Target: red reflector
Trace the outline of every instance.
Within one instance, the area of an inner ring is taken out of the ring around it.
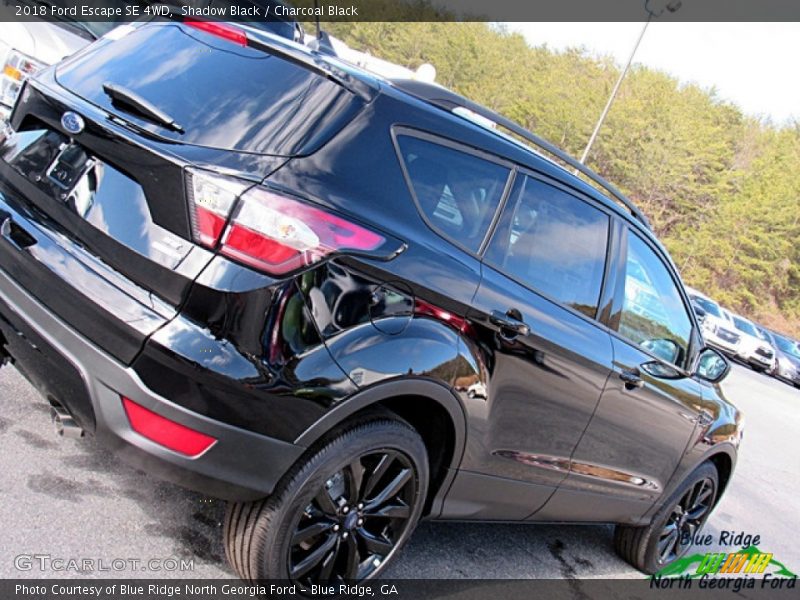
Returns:
[[[198,456],[212,446],[217,440],[212,437],[170,420],[144,407],[125,397],[121,398],[132,429],[141,435],[171,450],[190,457]]]
[[[272,275],[284,275],[294,270],[311,265],[336,252],[376,250],[386,242],[384,237],[350,221],[304,202],[264,188],[255,187],[243,194],[227,228],[222,237],[220,249],[221,253]]]
[[[185,19],[183,22],[187,25],[226,40],[242,46],[247,46],[247,37],[245,32],[240,29],[224,23],[209,21]]]

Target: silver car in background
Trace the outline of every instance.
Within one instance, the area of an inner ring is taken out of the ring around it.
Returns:
[[[776,363],[772,374],[779,379],[800,388],[800,344],[795,340],[773,331],[760,329],[771,341],[776,353]]]

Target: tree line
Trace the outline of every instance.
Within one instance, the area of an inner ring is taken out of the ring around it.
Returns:
[[[714,89],[683,83],[666,73],[636,65],[626,79],[586,163],[624,191],[649,217],[655,230],[670,251],[686,283],[709,294],[729,308],[777,330],[800,337],[800,129],[797,123],[776,125],[763,118],[744,114],[737,106],[721,99]],[[412,68],[429,61],[437,68],[437,82],[510,117],[575,156],[580,156],[620,71],[611,59],[591,56],[581,48],[562,51],[530,46],[522,35],[486,23],[358,23],[327,23],[325,29],[357,49]]]

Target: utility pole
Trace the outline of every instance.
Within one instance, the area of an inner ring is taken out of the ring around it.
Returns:
[[[631,66],[633,60],[649,24],[652,19],[652,15],[649,15],[637,39],[632,51],[624,68],[621,72],[611,92],[611,94],[603,110],[587,144],[580,158],[580,163],[584,165],[587,158],[596,138],[623,82]]]
[[[648,13],[648,17],[643,26],[625,66],[615,84],[613,88],[610,96],[604,108],[579,161],[581,164],[585,164],[586,160],[597,137],[607,115],[626,76],[629,71],[638,48],[652,19],[661,15],[665,10],[674,13],[680,8],[681,4],[680,0],[670,2],[661,8],[657,13],[652,10],[649,5],[651,0],[645,0],[645,8]]]

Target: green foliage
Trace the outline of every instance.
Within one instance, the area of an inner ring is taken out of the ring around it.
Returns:
[[[737,107],[719,99],[714,90],[684,84],[662,72],[637,66],[630,72],[590,154],[588,164],[627,193],[648,214],[656,230],[672,254],[686,282],[716,298],[726,306],[787,333],[800,336],[800,130],[797,125],[779,127],[744,115]],[[545,47],[530,47],[522,36],[485,23],[359,23],[326,23],[326,29],[355,48],[412,68],[429,61],[437,68],[437,82],[510,117],[579,157],[620,71],[611,61],[588,56],[581,48],[556,53]]]

